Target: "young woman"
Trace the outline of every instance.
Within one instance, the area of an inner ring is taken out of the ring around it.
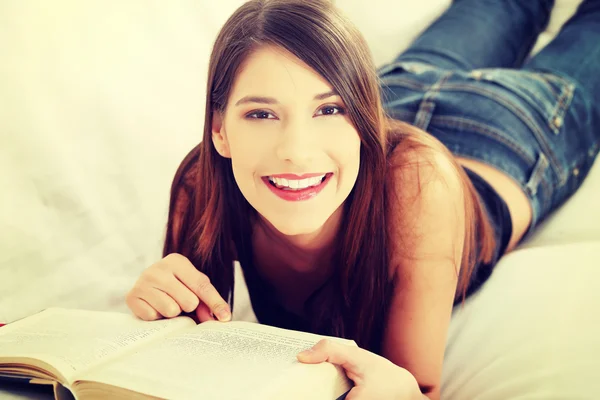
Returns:
[[[553,42],[532,59],[524,60],[549,17],[553,1],[531,0],[496,2],[458,0],[403,53],[393,62],[376,71],[362,35],[326,0],[253,0],[240,7],[225,24],[217,38],[210,60],[203,141],[184,159],[173,182],[164,258],[146,270],[128,295],[127,304],[138,317],[148,320],[193,312],[200,322],[215,318],[227,322],[231,317],[234,259],[241,262],[257,319],[265,324],[355,339],[362,349],[347,348],[324,341],[298,358],[304,362],[331,362],[341,364],[356,385],[348,398],[438,398],[447,330],[453,308],[482,285],[501,256],[515,248],[547,216],[575,192],[590,169],[600,146],[600,2],[586,0]]]

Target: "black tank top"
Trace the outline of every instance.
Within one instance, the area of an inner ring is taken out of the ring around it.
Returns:
[[[478,290],[490,276],[496,263],[507,247],[512,233],[512,224],[507,204],[487,182],[472,170],[463,167],[471,180],[489,216],[495,232],[497,246],[494,258],[489,264],[479,263],[474,269],[467,292],[467,297]],[[259,322],[265,324],[293,330],[310,331],[310,322],[300,316],[286,310],[277,302],[275,289],[257,273],[249,259],[242,263],[245,278],[254,312]],[[463,299],[458,299],[455,304],[460,303]],[[383,326],[375,329],[383,330]]]
[[[475,172],[463,166],[463,168],[473,184],[478,194],[481,199],[486,211],[490,217],[490,221],[495,231],[496,244],[496,249],[494,257],[489,264],[479,263],[475,267],[466,293],[467,297],[479,289],[492,273],[494,267],[506,249],[510,240],[512,233],[512,223],[509,210],[507,204],[491,185]]]

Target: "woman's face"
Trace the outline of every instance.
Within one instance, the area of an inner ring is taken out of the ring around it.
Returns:
[[[219,153],[226,157],[231,157],[234,177],[239,188],[249,203],[280,232],[287,235],[315,234],[344,202],[354,185],[359,171],[360,155],[360,137],[345,112],[345,106],[340,96],[333,93],[330,84],[303,62],[287,51],[273,46],[265,46],[250,55],[236,76],[224,116],[213,115],[213,142]]]

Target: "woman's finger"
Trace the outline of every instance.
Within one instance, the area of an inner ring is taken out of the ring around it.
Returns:
[[[367,396],[368,392],[368,390],[366,390],[364,386],[354,386],[348,393],[345,398],[345,400],[362,400],[372,398]]]
[[[297,359],[304,363],[320,363],[325,361],[334,364],[342,366],[348,375],[361,376],[364,366],[368,361],[364,351],[358,347],[350,346],[334,342],[334,341],[323,339],[310,349],[298,354]]]
[[[169,264],[176,278],[191,290],[199,299],[201,303],[205,303],[214,315],[221,321],[229,321],[231,318],[231,313],[229,305],[221,296],[206,275],[195,269],[189,260],[182,256],[180,256],[176,259],[180,262]],[[170,255],[174,257],[176,255]]]
[[[144,300],[153,308],[165,318],[172,318],[180,315],[182,311],[177,302],[165,292],[157,288],[145,288],[140,290],[142,295],[140,298]]]
[[[159,313],[144,300],[138,297],[128,296],[127,299],[127,303],[129,307],[134,313],[138,317],[143,320],[147,321],[151,321],[159,319],[162,317]]]
[[[195,311],[197,318],[200,323],[207,321],[211,321],[215,320],[210,310],[207,305],[201,302],[198,306]]]
[[[166,272],[162,277],[161,275],[160,285],[155,287],[163,291],[173,298],[178,304],[182,311],[189,312],[193,312],[198,306],[200,301],[196,295],[170,272]]]

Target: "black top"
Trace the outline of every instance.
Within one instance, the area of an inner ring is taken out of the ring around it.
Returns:
[[[490,221],[495,231],[496,243],[496,250],[493,260],[488,264],[480,263],[475,266],[466,295],[468,296],[478,290],[489,277],[491,274],[495,265],[506,249],[510,240],[512,233],[512,223],[509,210],[506,202],[498,194],[493,187],[489,185],[486,181],[473,171],[463,166],[463,168],[471,180],[482,201],[486,211],[490,217]]]
[[[280,327],[281,328],[307,332],[311,332],[310,326],[310,322],[302,317],[291,312],[282,307],[277,300],[275,288],[259,275],[252,263],[248,262],[245,266],[242,264],[243,271],[253,310],[258,321],[263,324]]]
[[[481,199],[486,211],[489,215],[496,235],[497,248],[492,262],[488,264],[481,263],[475,266],[467,292],[467,297],[479,289],[491,274],[495,265],[507,246],[512,233],[512,225],[507,204],[488,183],[472,170],[463,167],[471,180]],[[257,273],[250,260],[246,260],[245,266],[242,262],[245,278],[249,292],[253,309],[259,322],[264,324],[276,326],[283,328],[304,331],[310,331],[310,324],[308,320],[286,310],[277,302],[275,289]],[[459,303],[462,299],[458,299],[455,304]]]

